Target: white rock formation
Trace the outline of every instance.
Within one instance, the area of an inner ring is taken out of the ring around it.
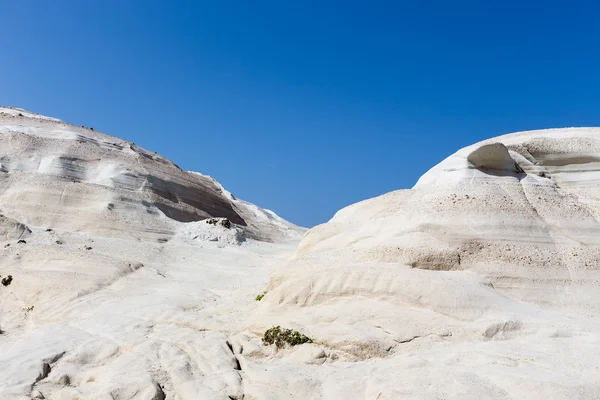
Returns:
[[[269,274],[293,250],[304,230],[277,217],[274,213],[234,198],[210,177],[183,171],[163,157],[117,138],[18,109],[0,107],[0,276],[14,278],[9,285],[0,288],[0,399],[156,399],[243,398],[243,386],[238,362],[227,344],[231,335],[241,330],[241,321],[255,306],[254,297],[263,290]],[[217,224],[206,223],[216,216]]]
[[[462,149],[426,173],[413,189],[394,192],[341,209],[330,222],[310,230],[296,249],[303,230],[258,207],[235,198],[210,177],[182,171],[166,159],[122,140],[18,109],[0,108],[0,276],[14,279],[0,291],[0,399],[411,399],[526,399],[600,399],[599,263],[600,259],[600,129],[566,129],[517,133],[496,138]],[[277,324],[312,337],[313,343],[277,349],[261,343],[262,332]],[[254,297],[266,291],[260,302]]]
[[[547,398],[600,398],[600,224],[600,128],[523,132],[491,139],[458,151],[427,172],[411,190],[401,190],[355,204],[338,212],[332,220],[307,232],[293,259],[273,274],[266,295],[248,323],[255,334],[274,324],[295,328],[338,357],[338,361],[315,368],[300,367],[294,357],[282,353],[278,361],[255,361],[254,368],[266,370],[245,379],[246,392],[255,396],[276,398],[283,388],[292,387],[296,398],[366,398],[379,399],[498,398],[502,399]]]

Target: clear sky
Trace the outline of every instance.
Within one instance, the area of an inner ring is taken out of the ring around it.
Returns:
[[[0,104],[20,107],[106,132],[165,155],[183,168],[213,176],[238,197],[271,209],[290,221],[309,227],[326,221],[342,206],[396,189],[411,187],[429,168],[459,148],[485,138],[514,131],[554,127],[600,125],[600,6],[598,2],[512,1],[159,1],[61,1],[0,1]]]

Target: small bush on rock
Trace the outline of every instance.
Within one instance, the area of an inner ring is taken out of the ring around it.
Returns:
[[[220,225],[228,229],[232,228],[231,227],[231,222],[226,218],[221,219],[217,218],[208,218],[210,219],[206,219],[206,223],[209,224],[213,225],[215,226]]]
[[[6,278],[2,278],[1,282],[3,286],[7,286],[10,285],[13,279],[12,275],[8,275]]]
[[[294,346],[306,343],[312,343],[311,339],[297,331],[292,330],[283,328],[283,330],[280,326],[276,326],[265,331],[262,341],[264,345],[270,345],[275,344],[278,349],[283,347],[287,344],[291,346]]]
[[[264,291],[264,292],[256,296],[255,300],[257,301],[261,301],[263,297],[267,294],[267,291]]]

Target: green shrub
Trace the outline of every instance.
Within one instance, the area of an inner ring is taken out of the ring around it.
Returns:
[[[231,222],[226,218],[221,219],[217,218],[210,218],[205,220],[206,223],[209,224],[216,226],[219,224],[220,225],[228,229],[232,228],[231,227]]]
[[[306,343],[312,343],[311,339],[297,331],[292,330],[283,328],[283,330],[280,326],[276,326],[265,331],[262,341],[264,345],[270,345],[275,344],[278,349],[285,346],[285,344],[292,346],[298,345]]]
[[[257,301],[261,301],[263,297],[267,294],[267,291],[264,291],[263,293],[256,296],[255,300]]]

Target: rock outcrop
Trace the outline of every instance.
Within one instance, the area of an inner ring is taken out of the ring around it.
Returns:
[[[76,230],[93,230],[113,235],[120,232],[124,235],[151,233],[167,234],[171,231],[169,221],[190,222],[212,217],[224,217],[244,227],[246,222],[222,194],[219,185],[207,176],[185,172],[165,158],[131,143],[82,127],[76,127],[55,119],[46,118],[22,111],[16,114],[14,109],[0,108],[0,209],[27,223]],[[128,218],[133,212],[137,219]]]
[[[518,133],[495,138],[461,149],[424,174],[412,189],[393,192],[341,209],[329,222],[309,230],[300,241],[303,230],[268,211],[234,197],[209,176],[185,172],[165,158],[117,138],[18,109],[0,107],[0,276],[7,281],[0,289],[0,398],[5,399],[294,399],[521,399],[525,398],[600,399],[600,271],[600,129],[564,129]]]
[[[600,358],[597,338],[600,304],[600,129],[584,128],[524,132],[494,138],[457,151],[421,177],[413,189],[397,191],[350,206],[338,212],[329,222],[308,231],[290,262],[273,273],[266,295],[248,325],[258,332],[272,324],[296,327],[325,347],[337,351],[340,358],[357,363],[355,369],[369,375],[347,384],[356,392],[372,389],[373,398],[452,398],[463,392],[469,398],[528,398],[535,389],[540,396],[552,398],[594,398],[600,395],[600,375],[594,367]],[[424,387],[412,378],[406,382],[380,386],[380,381],[414,375],[429,376],[437,382],[431,387]],[[308,375],[323,386],[343,377],[342,372],[327,370],[326,376]],[[328,398],[323,392],[305,392],[306,397]],[[294,378],[282,372],[277,379],[290,383]],[[445,379],[454,381],[466,391],[460,392]],[[382,359],[377,367],[372,362],[373,358]],[[543,375],[553,373],[552,383]]]
[[[165,158],[136,145],[92,130],[18,109],[0,107],[0,278],[0,399],[45,399],[242,399],[244,395],[240,366],[228,345],[229,335],[240,328],[240,323],[254,305],[255,292],[264,285],[269,271],[292,251],[304,230],[261,208],[234,197],[211,177],[184,171]]]

